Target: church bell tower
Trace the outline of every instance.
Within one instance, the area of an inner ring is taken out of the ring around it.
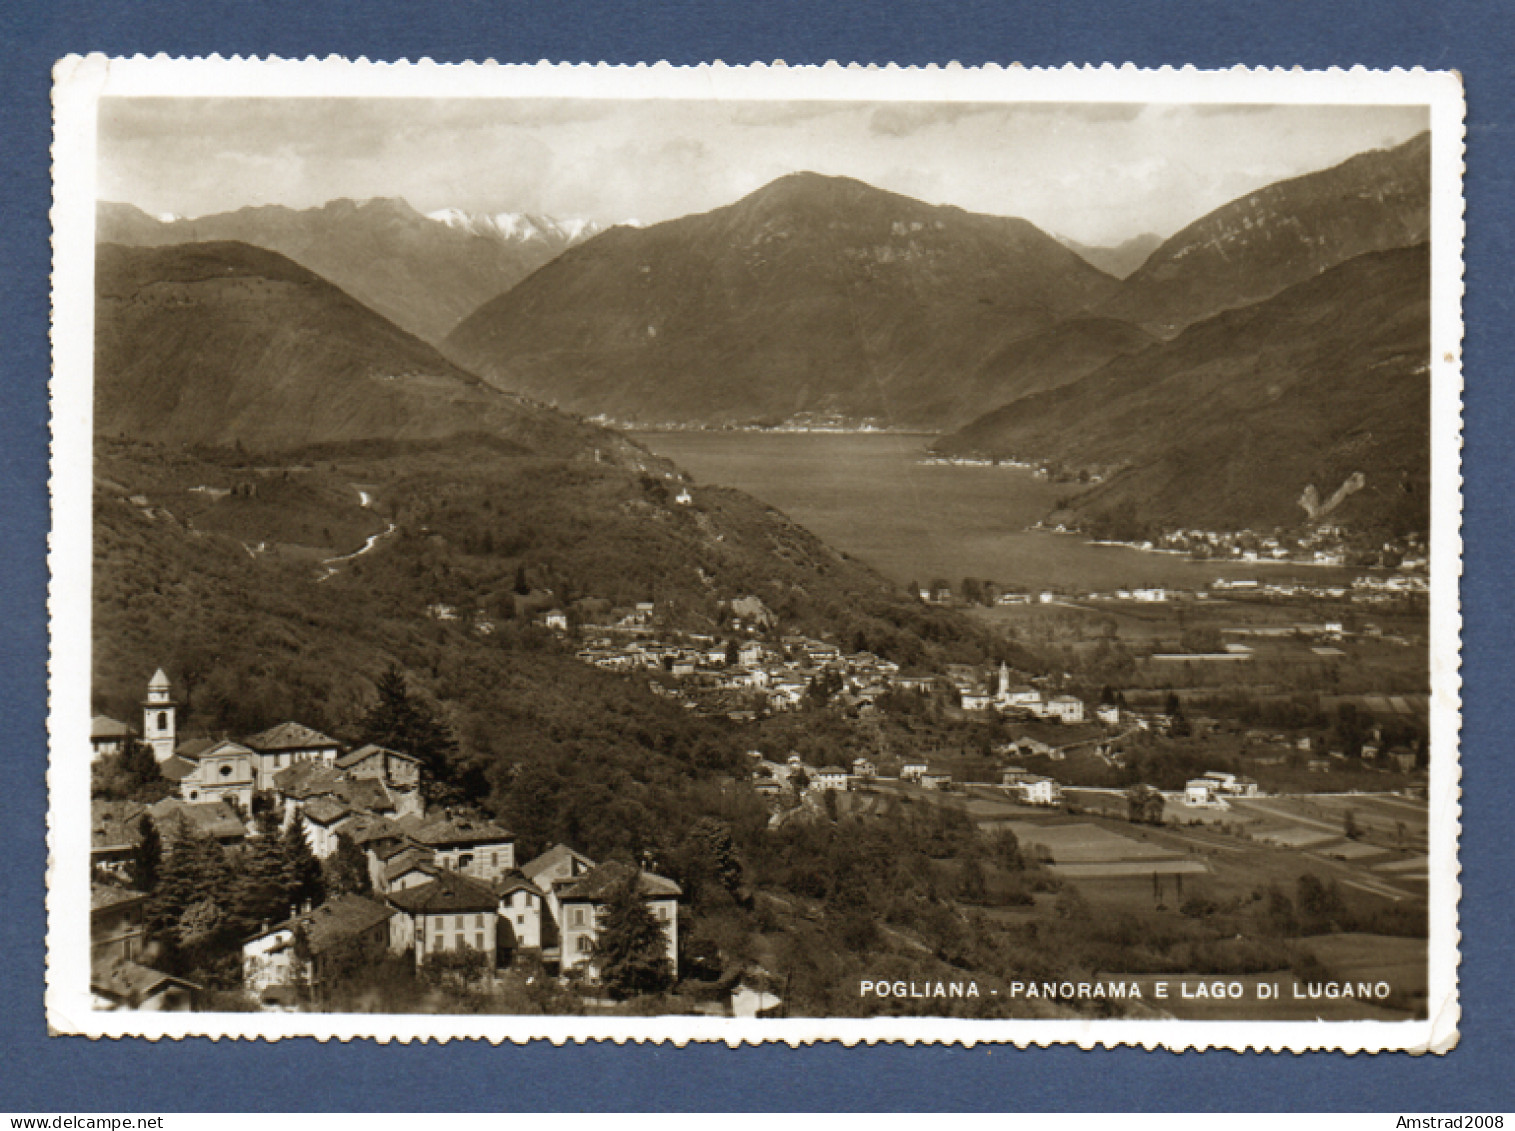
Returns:
[[[172,699],[169,679],[160,667],[148,684],[147,697],[143,704],[144,712],[143,737],[152,749],[156,760],[161,763],[173,755],[176,744],[176,704]]]

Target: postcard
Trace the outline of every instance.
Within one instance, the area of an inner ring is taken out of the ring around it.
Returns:
[[[55,1033],[108,1037],[875,1042],[1445,1052],[1457,1043],[1463,92],[1455,72],[407,64],[85,56],[55,69],[48,1016]]]

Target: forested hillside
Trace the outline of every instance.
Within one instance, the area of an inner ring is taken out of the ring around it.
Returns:
[[[1333,513],[1333,519],[1402,533],[1427,529],[1429,473],[1429,259],[1426,245],[1358,257],[1270,299],[1199,322],[1172,341],[1115,360],[1078,382],[1015,401],[940,442],[942,452],[1009,456],[1046,463],[1070,483],[1068,506],[1080,522],[1129,538],[1152,524],[1227,529],[1293,524],[1308,517],[1300,502],[1309,486],[1324,500],[1356,474],[1364,478]]]

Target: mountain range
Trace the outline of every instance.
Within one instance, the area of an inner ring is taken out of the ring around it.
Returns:
[[[1408,246],[1429,239],[1430,189],[1430,134],[1422,133],[1395,147],[1361,153],[1331,168],[1274,183],[1216,209],[1163,241],[1101,307],[1101,313],[1137,323],[1164,336],[1217,311],[1257,301],[1365,252]]]
[[[150,248],[99,245],[96,266],[95,420],[97,435],[176,444],[240,444],[253,448],[274,448],[329,441],[433,438],[467,432],[486,432],[530,450],[570,454],[592,446],[608,452],[630,449],[629,441],[498,390],[452,364],[426,343],[395,326],[321,277],[276,253],[235,241]]]
[[[1154,233],[1144,233],[1112,246],[1091,246],[1061,235],[1057,236],[1058,240],[1092,265],[1119,279],[1125,279],[1144,263],[1149,256],[1163,243],[1162,237]]]
[[[99,246],[96,409],[100,433],[174,442],[277,446],[329,440],[432,437],[484,430],[534,450],[583,451],[601,441],[635,462],[641,449],[546,407],[631,424],[766,425],[814,418],[944,431],[939,451],[1035,459],[1093,484],[1068,500],[1081,521],[1111,513],[1218,526],[1297,520],[1306,486],[1323,499],[1359,471],[1369,484],[1344,502],[1345,511],[1394,523],[1423,512],[1427,432],[1425,394],[1429,135],[1248,193],[1165,239],[1120,280],[1149,237],[1112,250],[1069,246],[1025,221],[927,204],[847,178],[792,173],[725,207],[651,226],[606,229],[515,213],[416,212],[401,200],[337,201],[318,209],[252,208],[194,221],[160,221],[128,206],[101,204],[98,235],[145,247]],[[247,238],[190,243],[227,229]]]
[[[335,284],[395,324],[436,345],[462,318],[515,284],[568,247],[596,233],[596,224],[515,213],[473,214],[448,209],[424,216],[399,199],[380,198],[366,201],[336,200],[317,208],[298,210],[276,205],[253,207],[192,219],[160,220],[131,205],[103,202],[97,208],[97,242],[139,246],[159,246],[201,242],[238,241],[280,253]]]
[[[1427,529],[1429,473],[1429,245],[1417,246],[1363,254],[1261,302],[1198,321],[1173,339],[1112,361],[1079,381],[1017,400],[985,416],[936,446],[943,453],[1010,457],[1048,464],[1062,477],[1095,485],[1071,488],[1066,508],[1073,520],[1092,527],[1181,526],[1221,529],[1291,525],[1312,516],[1301,500],[1328,499],[1351,480],[1334,518],[1404,531]]]
[[[986,402],[965,409],[951,387],[1013,342],[1038,335],[1114,294],[1120,284],[1026,221],[929,205],[846,178],[803,173],[782,177],[732,205],[640,229],[615,228],[569,250],[464,321],[445,341],[448,355],[493,383],[578,411],[629,421],[716,424],[777,421],[807,412],[890,424],[945,425],[969,420]]]

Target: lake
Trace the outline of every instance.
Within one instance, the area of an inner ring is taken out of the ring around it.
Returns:
[[[700,483],[737,488],[778,509],[828,542],[903,584],[944,579],[956,586],[963,577],[986,578],[1010,588],[1070,587],[1084,591],[1145,584],[1195,588],[1223,576],[1297,577],[1321,582],[1342,573],[1302,566],[1194,562],[1177,556],[1150,554],[1122,547],[1090,545],[1083,537],[1026,529],[1047,514],[1066,487],[1039,480],[1028,469],[925,464],[923,460],[934,436],[921,434],[786,433],[681,431],[633,433],[650,450],[675,462]]]

